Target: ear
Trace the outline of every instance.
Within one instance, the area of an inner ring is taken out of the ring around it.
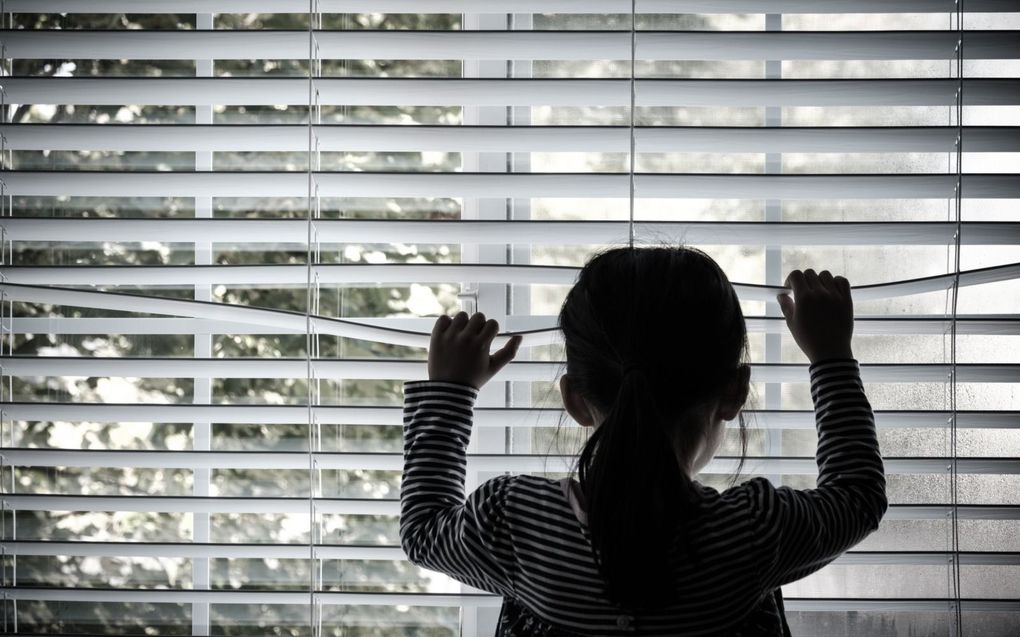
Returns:
[[[594,426],[594,419],[590,410],[580,394],[572,389],[570,378],[567,374],[563,374],[560,379],[559,384],[561,396],[565,408],[572,418],[582,426],[586,427],[590,427]]]
[[[750,366],[746,364],[740,364],[736,378],[729,386],[720,405],[718,415],[722,420],[729,421],[737,417],[748,397],[750,386]]]

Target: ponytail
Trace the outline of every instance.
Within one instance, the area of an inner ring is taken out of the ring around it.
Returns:
[[[690,543],[688,535],[700,493],[682,465],[691,461],[712,422],[709,406],[721,399],[747,351],[747,329],[736,292],[719,265],[695,248],[663,247],[659,248],[614,248],[597,254],[586,263],[565,300],[558,317],[563,332],[570,389],[585,399],[602,418],[580,452],[578,474],[586,504],[591,542],[609,600],[635,611],[669,606],[675,599],[678,583],[673,572]],[[742,444],[747,440],[741,427]]]
[[[587,504],[588,525],[610,599],[628,608],[663,606],[675,601],[676,584],[667,555],[677,539],[678,527],[691,485],[690,480],[681,469],[644,371],[637,367],[624,373],[615,402],[604,420],[588,440],[579,457],[579,478]]]

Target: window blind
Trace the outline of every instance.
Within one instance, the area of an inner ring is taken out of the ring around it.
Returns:
[[[748,320],[753,358],[749,473],[802,488],[814,484],[814,424],[804,359],[788,334],[774,299],[789,269],[812,267],[846,275],[854,286],[857,356],[878,423],[892,503],[880,530],[828,567],[783,589],[795,635],[1008,634],[1020,627],[1020,358],[1020,225],[1020,4],[1003,0],[669,0],[147,0],[4,0],[1,25],[0,408],[0,549],[4,632],[155,634],[492,634],[500,599],[407,564],[396,539],[401,450],[400,381],[426,377],[425,348],[435,315],[461,308],[498,319],[505,332],[524,332],[521,354],[479,395],[467,488],[506,471],[565,475],[582,440],[564,418],[554,384],[564,365],[554,314],[588,254],[605,245],[683,242],[708,250],[734,280]],[[721,490],[737,466],[735,431],[701,478]]]

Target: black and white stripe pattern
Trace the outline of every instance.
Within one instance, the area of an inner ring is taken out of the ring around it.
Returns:
[[[819,439],[816,457],[819,471],[816,489],[777,488],[764,478],[756,478],[722,492],[697,483],[702,497],[688,519],[690,544],[676,547],[666,557],[673,565],[682,604],[636,616],[606,600],[585,526],[578,521],[557,481],[539,476],[506,475],[493,478],[465,497],[465,463],[477,390],[467,385],[423,380],[404,382],[405,463],[401,492],[400,539],[410,562],[448,575],[464,583],[511,598],[550,626],[586,634],[613,635],[635,634],[662,635],[782,634],[779,622],[764,632],[746,632],[776,610],[775,588],[817,571],[875,530],[887,507],[884,472],[871,406],[864,392],[856,359],[834,359],[811,364],[809,371]]]

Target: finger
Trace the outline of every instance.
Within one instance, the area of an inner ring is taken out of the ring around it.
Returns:
[[[440,335],[449,327],[452,322],[452,318],[448,315],[445,314],[438,317],[433,327],[432,334],[434,336]]]
[[[789,274],[786,280],[785,286],[791,289],[795,297],[807,290],[806,284],[804,280],[804,273],[799,270],[792,270]]]
[[[851,287],[848,280],[842,276],[836,276],[834,279],[834,283],[837,289],[846,296],[849,297],[851,293]]]
[[[818,276],[820,282],[823,288],[832,291],[837,291],[835,286],[833,277],[830,271],[824,269]]]
[[[468,323],[468,314],[464,311],[459,311],[453,318],[448,333],[456,334],[463,330],[465,325]]]
[[[819,280],[818,275],[814,270],[810,268],[804,271],[804,280],[806,285],[808,289],[816,289],[821,288],[821,283]]]
[[[444,314],[437,318],[432,331],[430,339],[429,350],[430,353],[436,349],[453,320],[450,316]]]
[[[490,356],[490,370],[494,374],[500,370],[516,356],[523,338],[521,334],[514,334],[500,350]]]
[[[787,293],[783,293],[776,296],[783,315],[788,321],[794,312],[794,302]]]
[[[479,335],[481,341],[486,344],[490,343],[499,331],[499,323],[494,319],[490,319],[485,322]]]
[[[469,334],[478,335],[481,331],[486,321],[484,313],[476,312],[470,318],[465,327],[464,331]]]

